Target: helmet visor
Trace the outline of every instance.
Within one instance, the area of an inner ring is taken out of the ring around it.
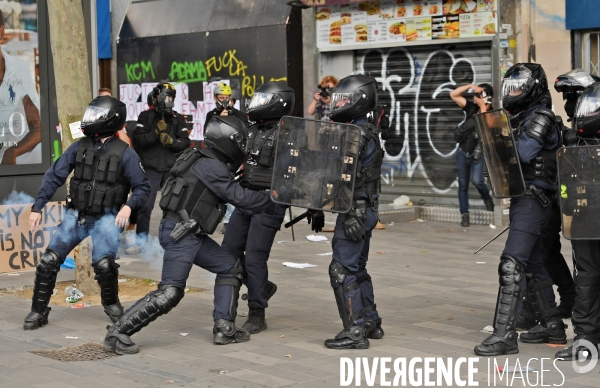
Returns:
[[[247,153],[247,140],[243,135],[242,137],[239,133],[235,133],[230,136],[231,140],[235,142],[244,155],[248,154]]]
[[[575,111],[575,117],[584,117],[596,113],[600,110],[600,84],[596,84],[596,87],[589,87],[583,91],[582,95],[578,99]]]
[[[257,92],[253,96],[250,102],[248,109],[255,109],[263,107],[269,105],[277,100],[278,95],[270,93],[266,93]]]
[[[104,120],[108,118],[110,112],[110,108],[105,108],[93,106],[87,106],[82,122],[89,123]]]
[[[526,67],[520,67],[513,70],[512,73],[504,78],[502,84],[502,93],[501,91],[502,98],[509,97],[518,97],[527,93],[532,87],[535,81],[532,75],[532,71]]]
[[[361,93],[357,91],[347,93],[333,93],[331,98],[330,105],[330,110],[332,113],[352,106],[361,98]]]

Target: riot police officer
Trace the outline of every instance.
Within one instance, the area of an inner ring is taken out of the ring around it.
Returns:
[[[244,272],[244,283],[248,289],[248,301],[249,311],[248,318],[242,328],[252,334],[266,330],[265,310],[268,306],[268,300],[276,292],[277,286],[268,280],[268,260],[275,236],[284,219],[287,206],[277,205],[273,215],[248,209],[235,209],[229,221],[221,246],[235,257],[240,258]],[[248,128],[248,157],[244,164],[240,184],[244,187],[257,192],[269,191],[271,187],[276,146],[279,130],[279,120],[292,112],[294,104],[294,91],[283,82],[267,82],[256,89],[247,111],[250,121],[255,123]],[[312,211],[314,219],[312,226],[320,231],[324,224],[324,214],[319,211]]]
[[[208,113],[205,119],[205,127],[213,116],[234,116],[236,117],[245,124],[247,124],[248,118],[244,113],[235,108],[231,102],[232,90],[230,86],[222,82],[214,87],[213,92],[216,107]]]
[[[378,200],[383,152],[377,130],[367,119],[367,115],[377,106],[377,87],[374,79],[360,75],[352,75],[341,80],[332,92],[330,119],[335,122],[356,124],[361,129],[361,137],[359,147],[359,163],[360,169],[357,173],[353,201],[350,212],[338,215],[332,241],[333,257],[329,267],[329,274],[336,302],[344,329],[334,338],[325,341],[325,347],[333,349],[369,349],[369,339],[380,339],[384,335],[380,318],[375,305],[372,280],[366,269],[371,233],[378,220]]]
[[[561,226],[561,219],[560,204],[552,200],[552,210],[550,216],[542,229],[542,234],[544,249],[544,264],[554,283],[560,296],[560,305],[557,307],[562,318],[570,318],[575,298],[575,286],[571,272],[561,252],[561,240],[560,236]],[[554,84],[555,90],[563,94],[563,98],[565,102],[564,108],[570,122],[574,118],[576,102],[580,94],[586,87],[600,79],[579,69],[575,69],[557,77]],[[531,303],[526,296],[522,310],[517,322],[517,328],[530,329],[536,325],[535,316]],[[577,142],[577,136],[575,131],[562,125],[562,134],[563,144],[567,146]]]
[[[172,84],[164,82],[156,85],[148,97],[150,109],[139,114],[136,130],[132,136],[133,147],[139,154],[151,186],[151,192],[147,201],[138,213],[136,233],[142,238],[147,238],[150,226],[150,219],[158,191],[164,184],[169,175],[169,171],[176,161],[176,154],[190,147],[190,141],[184,118],[173,110],[176,91]]]
[[[571,221],[570,226],[565,222],[565,234],[570,237],[573,251],[575,291],[576,295],[572,312],[572,319],[575,335],[574,344],[568,348],[556,353],[556,358],[571,361],[579,354],[586,354],[582,351],[593,347],[597,351],[597,345],[600,334],[598,326],[600,311],[600,241],[598,234],[600,223],[598,218],[597,181],[599,174],[596,149],[588,149],[578,146],[593,145],[600,145],[600,83],[594,83],[585,89],[579,98],[575,109],[576,135],[575,143],[563,150],[563,157],[571,159],[571,163],[561,163],[561,186],[560,190],[563,218]],[[592,358],[592,352],[588,350],[587,357]],[[590,342],[585,345],[582,340]],[[563,172],[563,166],[568,167]]]
[[[533,304],[538,324],[526,333],[521,334],[521,342],[566,344],[565,330],[554,300],[553,282],[544,266],[543,259],[544,252],[541,230],[551,212],[550,199],[555,192],[556,166],[555,153],[559,146],[559,128],[551,109],[551,99],[545,72],[539,64],[529,63],[519,63],[510,68],[505,74],[502,84],[502,105],[512,115],[511,121],[516,129],[516,146],[527,190],[526,195],[511,199],[509,218],[510,228],[505,247],[502,253],[498,270],[500,284],[493,326],[495,331],[473,350],[480,356],[493,356],[518,353],[517,335],[515,329],[516,319],[526,291]]]
[[[64,184],[69,174],[74,170],[74,174],[69,183],[69,196],[66,204],[71,210],[66,213],[63,221],[59,225],[37,266],[31,312],[25,317],[24,330],[33,330],[47,324],[50,310],[48,306],[56,282],[57,274],[68,253],[84,239],[91,235],[93,245],[92,264],[101,292],[101,302],[107,315],[114,322],[124,313],[118,297],[118,267],[115,258],[119,245],[119,234],[125,226],[132,211],[144,205],[150,193],[150,185],[145,175],[138,155],[126,143],[115,137],[115,133],[123,128],[126,118],[126,105],[110,96],[99,96],[92,101],[85,111],[81,126],[85,137],[70,146],[45,174],[42,185],[32,207],[29,221],[32,231],[40,224],[42,210],[60,186]],[[132,196],[126,199],[131,188]]]
[[[177,160],[163,189],[160,205],[164,213],[159,229],[159,240],[164,250],[162,276],[157,290],[150,293],[130,307],[125,313],[108,331],[104,342],[105,346],[121,354],[131,354],[139,352],[139,347],[129,337],[176,306],[183,297],[187,279],[193,263],[217,275],[214,288],[213,343],[220,344],[249,341],[251,334],[235,326],[240,286],[242,282],[242,269],[239,259],[235,258],[208,236],[214,232],[225,212],[225,203],[231,203],[248,211],[272,213],[275,207],[266,191],[259,192],[242,188],[233,180],[233,174],[246,158],[247,133],[245,125],[235,117],[217,116],[208,123],[205,133],[205,149],[192,148],[184,152]]]

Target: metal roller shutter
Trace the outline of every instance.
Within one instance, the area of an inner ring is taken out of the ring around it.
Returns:
[[[403,194],[408,195],[414,204],[441,205],[458,205],[457,191],[458,185],[455,158],[457,145],[453,138],[454,129],[464,118],[464,112],[449,98],[449,93],[458,86],[468,83],[492,83],[491,41],[443,45],[427,45],[355,51],[356,73],[369,73],[378,80],[379,102],[390,116],[391,136],[384,144],[386,151],[382,175],[382,201],[390,201]],[[477,200],[472,205],[484,205],[472,184],[469,190],[470,199]],[[466,98],[472,100],[472,95],[464,94]]]

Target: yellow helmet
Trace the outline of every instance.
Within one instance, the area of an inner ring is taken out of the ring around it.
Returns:
[[[218,95],[227,95],[231,96],[232,92],[232,90],[230,86],[224,83],[219,83],[219,84],[215,86],[214,91],[213,91],[215,96]]]

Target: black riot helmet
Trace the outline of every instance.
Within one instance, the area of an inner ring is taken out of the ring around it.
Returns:
[[[330,119],[336,122],[349,122],[356,118],[363,116],[372,111],[377,104],[377,87],[374,79],[363,75],[351,75],[340,80],[331,93],[332,95],[330,105]]]
[[[509,68],[503,77],[501,99],[503,108],[513,114],[518,113],[538,104],[549,104],[551,100],[548,87],[546,75],[541,65],[534,63],[520,63]]]
[[[600,82],[591,85],[584,89],[577,101],[575,112],[575,119],[577,132],[577,136],[584,138],[595,137],[600,137]]]
[[[569,117],[569,121],[574,117],[576,104],[578,98],[586,87],[596,82],[600,81],[600,78],[585,72],[581,69],[574,69],[566,73],[558,76],[555,81],[554,86],[556,91],[563,94],[563,99],[566,100],[564,107],[565,111]]]
[[[224,157],[227,161],[235,166],[240,166],[247,158],[247,141],[248,137],[246,127],[243,122],[233,116],[214,116],[207,124],[204,136],[205,144]]]
[[[99,96],[90,102],[84,113],[81,123],[81,129],[85,136],[97,137],[101,138],[114,135],[118,131],[122,129],[125,123],[127,114],[125,104],[121,101],[110,96]]]
[[[258,87],[252,97],[247,112],[249,119],[257,122],[269,119],[279,119],[284,116],[291,114],[294,106],[295,98],[294,91],[288,85],[283,82],[268,82]]]
[[[174,85],[165,82],[157,84],[153,89],[151,93],[152,93],[152,105],[155,110],[160,113],[172,114],[174,105],[174,101],[176,96],[176,91]]]

